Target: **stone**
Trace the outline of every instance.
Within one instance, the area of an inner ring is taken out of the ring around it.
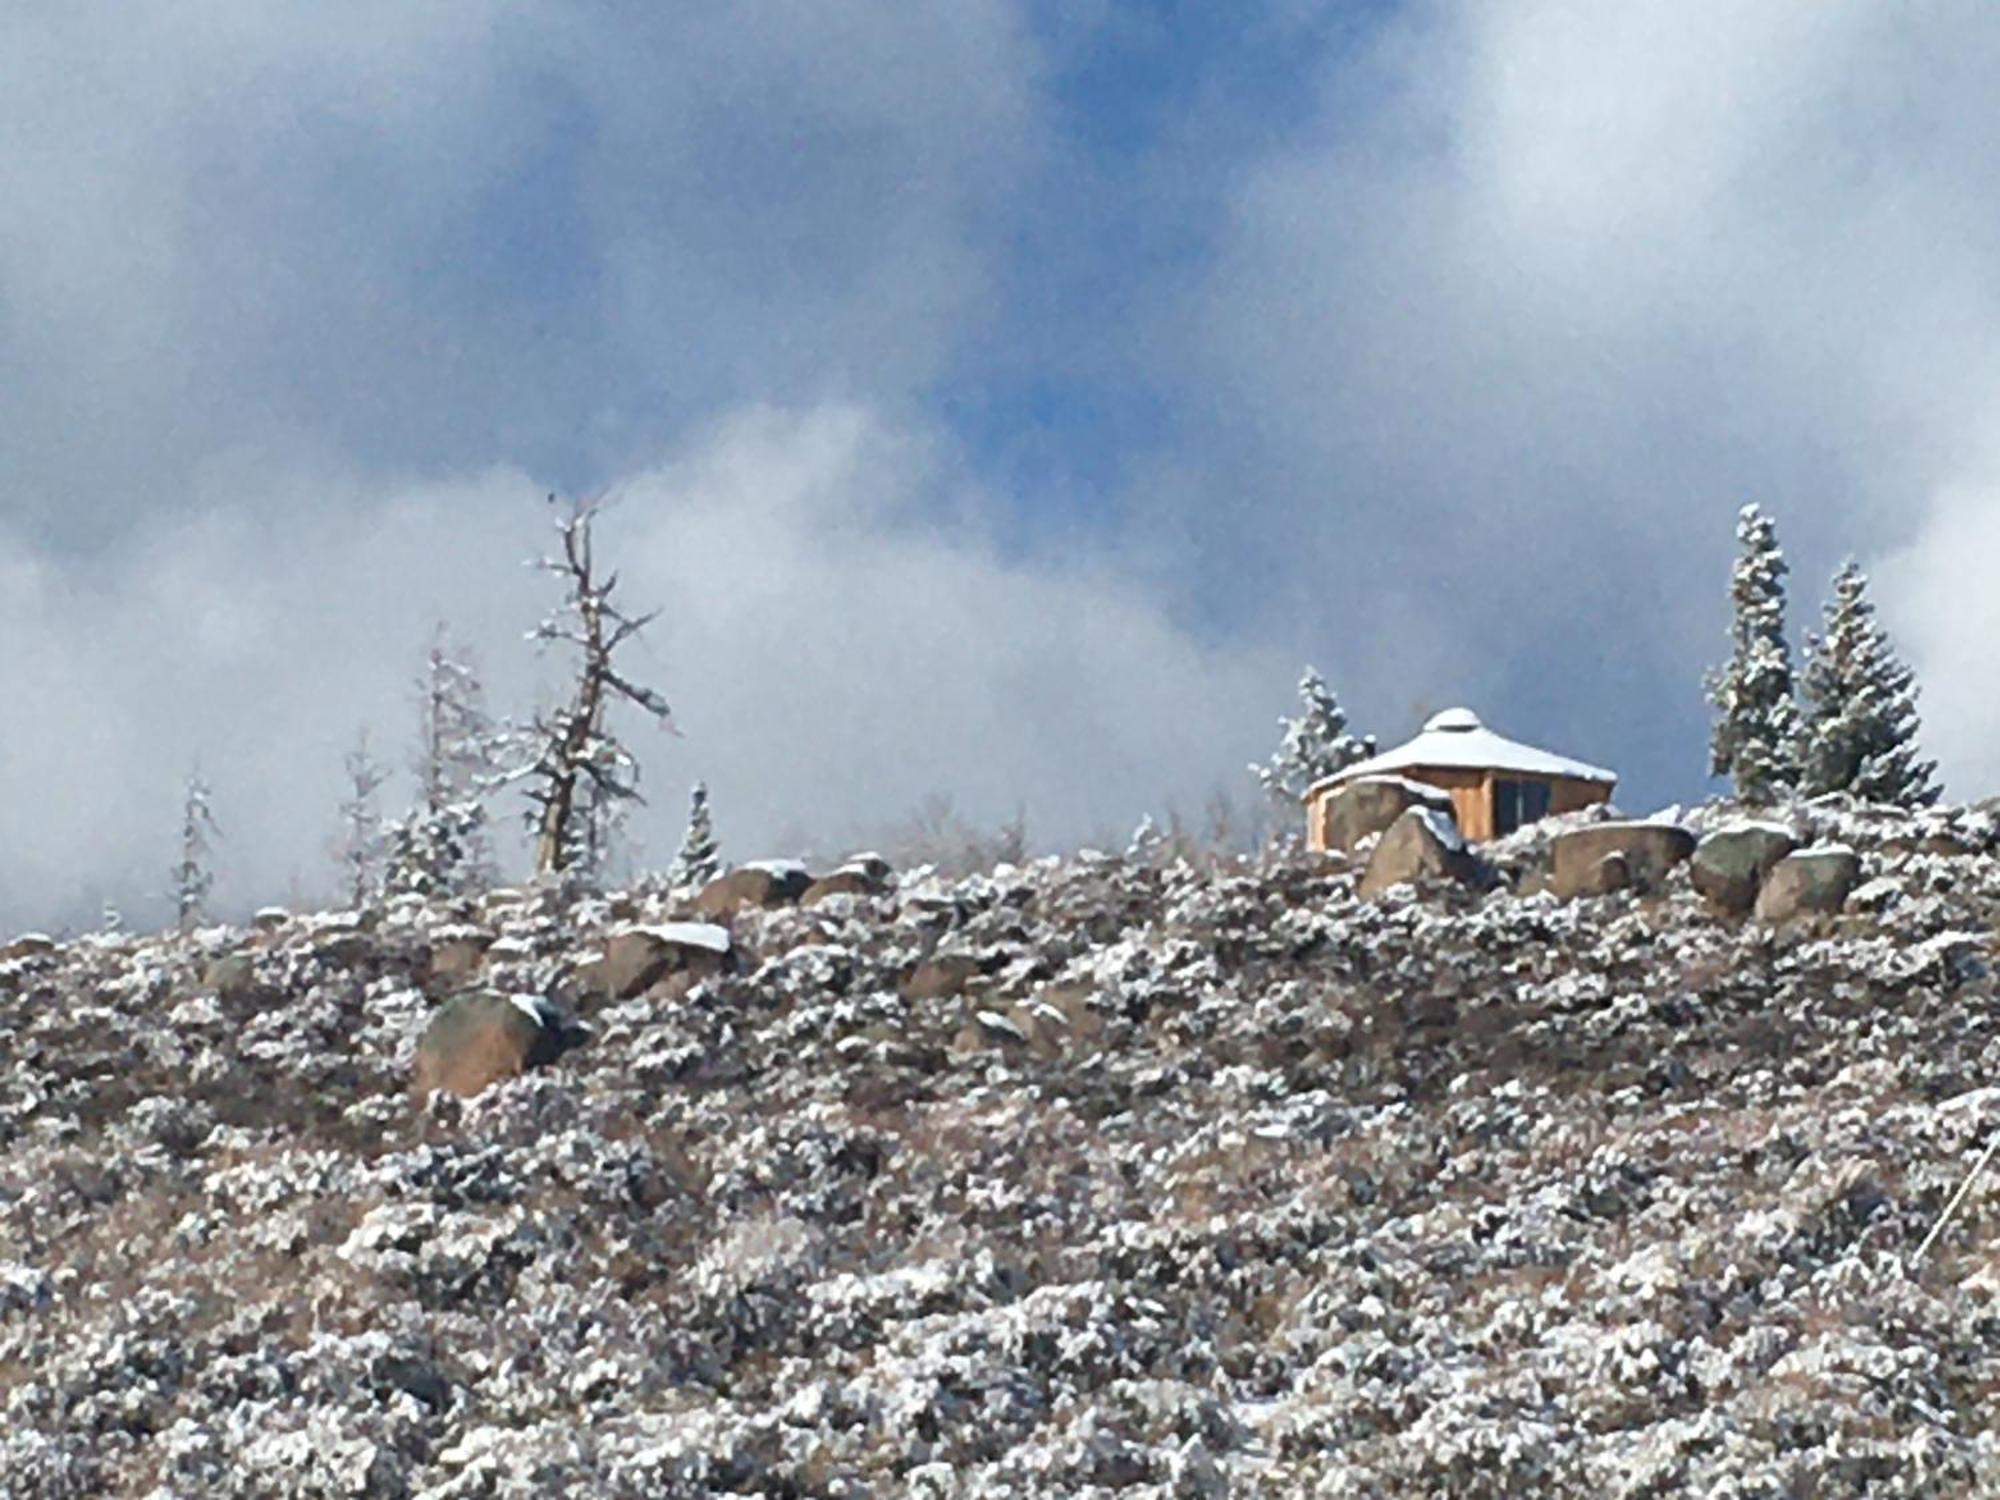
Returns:
[[[801,897],[800,904],[810,906],[830,896],[849,895],[868,897],[880,894],[884,888],[883,883],[864,870],[844,867],[814,880]]]
[[[1605,896],[1630,889],[1634,885],[1630,863],[1623,854],[1614,852],[1601,859],[1582,876],[1577,885],[1576,895],[1584,897]]]
[[[436,1011],[417,1046],[411,1091],[419,1102],[440,1091],[469,1099],[491,1085],[553,1061],[565,1047],[561,1030],[508,997],[487,993],[459,996]]]
[[[1672,868],[1690,858],[1697,843],[1693,833],[1675,824],[1659,822],[1612,822],[1569,830],[1557,835],[1550,845],[1550,891],[1561,900],[1599,893],[1591,888],[1605,877],[1598,867],[1610,856],[1617,855],[1623,860],[1628,886],[1644,892],[1658,888]]]
[[[464,937],[447,939],[434,945],[430,950],[425,972],[428,984],[434,988],[458,988],[473,982],[484,967],[487,944],[483,939]]]
[[[925,1000],[954,997],[960,994],[984,972],[976,960],[965,954],[942,954],[920,961],[902,983],[902,994],[908,1000]]]
[[[732,949],[727,929],[707,923],[667,923],[654,926],[631,926],[611,931],[603,941],[603,957],[579,970],[578,981],[587,992],[624,1000],[642,993],[670,975],[699,979],[722,973]]]
[[[1479,867],[1467,851],[1462,837],[1450,818],[1432,807],[1418,806],[1404,810],[1382,836],[1371,855],[1358,887],[1360,897],[1372,900],[1395,886],[1412,882],[1443,881],[1463,885],[1476,884]]]
[[[1790,853],[1774,865],[1765,879],[1754,908],[1758,920],[1776,925],[1811,915],[1828,915],[1840,912],[1861,879],[1860,856],[1845,846],[1826,845]]]
[[[695,909],[702,916],[725,919],[748,907],[767,909],[796,902],[812,882],[803,867],[768,864],[748,865],[720,876],[706,885],[696,898]]]
[[[204,968],[201,986],[223,1001],[239,1001],[250,998],[257,992],[257,984],[253,962],[247,954],[226,954],[211,960]]]
[[[1739,916],[1750,912],[1771,869],[1797,847],[1790,830],[1770,823],[1745,823],[1725,827],[1702,837],[1690,859],[1690,876],[1695,889],[1718,913]]]
[[[1453,807],[1449,793],[1405,778],[1388,776],[1360,777],[1327,796],[1319,812],[1325,835],[1325,846],[1329,851],[1351,852],[1366,838],[1386,832],[1406,810],[1416,806],[1429,806],[1450,814]]]

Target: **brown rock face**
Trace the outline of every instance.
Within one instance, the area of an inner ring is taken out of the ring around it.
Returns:
[[[1412,807],[1400,814],[1375,847],[1358,887],[1359,896],[1371,900],[1397,885],[1432,880],[1471,885],[1477,880],[1478,868],[1448,817],[1432,809]]]
[[[728,954],[706,944],[676,937],[674,927],[660,928],[635,927],[612,932],[603,942],[604,957],[579,971],[578,980],[589,992],[623,1000],[642,993],[669,975],[687,975],[690,982],[719,973],[724,968]]]
[[[873,896],[884,890],[884,883],[871,876],[868,872],[860,869],[843,868],[814,880],[801,897],[801,905],[812,905],[829,896],[842,895]]]
[[[446,1003],[433,1017],[417,1047],[411,1093],[420,1102],[438,1090],[468,1099],[494,1083],[521,1073],[529,1067],[552,1060],[559,1046],[551,1032],[507,999],[493,995],[466,995]]]
[[[917,965],[903,983],[902,992],[906,999],[921,1000],[952,997],[960,993],[983,972],[977,961],[963,954],[944,954],[924,960]]]
[[[1755,915],[1761,921],[1776,924],[1811,915],[1840,913],[1861,876],[1861,861],[1854,851],[1839,846],[1798,851],[1778,861],[1771,869],[1756,900]]]
[[[441,942],[431,949],[426,971],[428,982],[434,991],[452,989],[471,983],[485,965],[485,943],[468,938],[457,938]]]
[[[779,870],[746,866],[721,876],[704,887],[696,899],[695,908],[702,916],[725,919],[746,907],[768,908],[796,902],[811,882],[803,871]]]
[[[1450,794],[1391,777],[1364,777],[1346,785],[1328,797],[1321,815],[1324,819],[1328,850],[1350,852],[1365,838],[1387,831],[1405,811],[1414,806],[1433,806],[1449,814],[1451,806]]]
[[[1630,864],[1623,854],[1613,852],[1601,859],[1579,879],[1577,892],[1578,896],[1593,897],[1607,895],[1630,889],[1634,883]]]
[[[1787,830],[1767,824],[1745,824],[1718,830],[1702,838],[1691,859],[1690,874],[1693,885],[1715,912],[1739,916],[1752,911],[1765,878],[1776,864],[1794,851],[1795,841]]]
[[[1598,868],[1612,854],[1623,860],[1628,885],[1642,891],[1656,888],[1673,867],[1689,859],[1697,843],[1691,831],[1667,823],[1603,823],[1562,833],[1551,843],[1550,890],[1561,900],[1603,892],[1594,888],[1606,878]]]

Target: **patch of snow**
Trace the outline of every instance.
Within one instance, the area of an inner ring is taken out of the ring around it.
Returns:
[[[730,930],[717,924],[688,921],[674,921],[648,925],[633,924],[619,930],[624,932],[650,935],[665,943],[701,949],[723,955],[731,950]]]
[[[1461,853],[1465,851],[1466,845],[1463,835],[1456,823],[1449,815],[1432,806],[1421,806],[1411,809],[1425,824],[1435,838],[1450,852]]]

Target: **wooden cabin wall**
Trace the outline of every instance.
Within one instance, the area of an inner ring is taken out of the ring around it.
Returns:
[[[1606,783],[1563,778],[1552,780],[1551,816],[1574,812],[1609,801],[1613,787]]]
[[[1403,773],[1411,779],[1440,788],[1452,796],[1455,820],[1462,834],[1471,842],[1493,838],[1494,812],[1490,773],[1486,771],[1445,768],[1418,768]]]

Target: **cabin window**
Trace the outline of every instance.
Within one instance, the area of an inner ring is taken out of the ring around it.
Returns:
[[[1496,835],[1504,835],[1549,815],[1551,801],[1551,788],[1546,782],[1503,779],[1495,779],[1494,790]]]

